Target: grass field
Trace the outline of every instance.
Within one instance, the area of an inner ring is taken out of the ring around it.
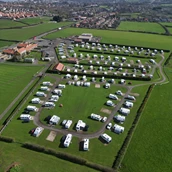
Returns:
[[[95,36],[102,37],[102,38],[101,42],[117,44],[129,45],[138,46],[148,47],[164,49],[172,49],[172,41],[171,37],[169,37],[161,35],[148,34],[127,32],[113,31],[101,30],[89,29],[73,28],[70,28],[62,30],[59,32],[53,33],[46,36],[45,38],[52,39],[54,39],[58,37],[68,37],[74,35],[78,35],[84,33],[91,33]]]
[[[25,24],[11,20],[4,19],[0,19],[0,29],[3,28],[7,28],[16,27],[20,27],[25,26]]]
[[[1,67],[0,74],[0,83],[1,87],[0,91],[0,95],[4,95],[2,96],[0,96],[0,105],[1,103],[0,113],[2,113],[12,101],[21,91],[29,82],[32,78],[32,77],[41,67],[24,66],[14,65],[0,64],[0,69]]]
[[[171,35],[172,33],[172,27],[169,27],[167,28]]]
[[[14,143],[15,144],[10,144],[2,142],[0,142],[1,147],[0,148],[1,157],[0,158],[1,169],[0,171],[5,171],[12,163],[17,162],[19,165],[18,171],[14,171],[17,172],[39,172],[37,171],[45,172],[49,171],[49,172],[53,171],[54,172],[61,172],[68,171],[73,172],[77,171],[88,172],[95,172],[96,170],[82,166],[69,162],[62,160],[52,156],[41,153],[35,152],[21,147],[20,144]],[[10,150],[9,148],[10,146]],[[27,155],[27,159],[26,157]]]
[[[28,100],[5,130],[4,129],[3,135],[15,138],[17,142],[21,142],[22,143],[27,141],[38,144],[46,146],[54,149],[58,151],[62,151],[68,153],[84,158],[95,163],[102,164],[102,165],[111,167],[115,158],[115,157],[123,142],[128,130],[131,126],[133,120],[135,116],[137,110],[143,98],[148,86],[144,86],[136,90],[140,95],[137,100],[134,104],[134,108],[131,110],[131,114],[127,118],[124,124],[123,124],[125,128],[125,132],[121,135],[117,135],[110,131],[106,131],[113,139],[112,143],[107,146],[103,144],[96,138],[90,140],[90,151],[87,152],[79,151],[79,139],[74,137],[73,136],[72,143],[68,149],[66,149],[59,147],[62,135],[58,133],[53,143],[46,140],[46,138],[49,134],[50,130],[44,130],[40,137],[36,138],[32,137],[28,134],[29,130],[35,127],[32,122],[28,123],[23,123],[17,119],[23,111],[25,107],[29,104],[29,102],[33,97],[34,93]],[[94,120],[88,119],[90,112],[96,112],[100,114],[100,107],[103,107],[102,103],[104,103],[105,97],[103,101],[95,98],[101,93],[102,93],[101,98],[103,99],[104,96],[108,95],[109,91],[114,92],[117,88],[113,87],[107,91],[102,92],[102,88],[97,89],[95,95],[91,95],[93,88],[86,88],[70,86],[67,86],[66,91],[64,90],[63,96],[60,99],[56,104],[55,110],[44,110],[41,114],[41,119],[49,115],[55,114],[61,116],[61,121],[64,119],[73,119],[74,124],[79,120],[77,119],[82,119],[90,125],[89,131],[94,131],[99,128],[102,123]],[[53,82],[54,78],[51,79],[46,77],[45,76],[44,80],[49,80]],[[87,98],[90,94],[90,103],[84,99]],[[63,103],[63,108],[58,108],[59,103]],[[77,96],[74,97],[74,93],[75,95],[78,88],[79,90]],[[95,99],[96,99],[98,107],[94,107],[95,103]],[[11,132],[15,129],[15,132]],[[113,125],[115,123],[112,121]],[[103,116],[107,116],[106,114]],[[87,107],[90,106],[90,108]]]
[[[172,26],[172,22],[161,22],[162,25],[168,26]]]
[[[0,48],[6,46],[10,45],[15,44],[14,42],[4,41],[0,41]]]
[[[0,30],[0,39],[12,40],[16,40],[21,41],[26,40],[40,34],[57,28],[63,26],[70,24],[70,22],[63,22],[59,23],[44,23],[37,26],[33,26],[25,28],[19,29],[2,30]]]
[[[117,30],[122,30],[126,31],[130,30],[137,31],[152,32],[160,33],[164,33],[164,29],[158,24],[156,23],[140,22],[131,22],[123,21],[125,22],[121,22],[119,26],[118,25]]]
[[[171,135],[172,135],[171,125],[172,119],[171,113],[172,109],[171,105],[171,101],[172,92],[170,91],[172,86],[172,79],[171,75],[172,69],[170,68],[165,68],[166,71],[170,79],[170,83],[163,85],[159,85],[155,86],[155,87],[143,113],[140,122],[139,122],[135,132],[131,141],[129,147],[122,163],[120,171],[125,172],[137,172],[141,169],[143,171],[150,172],[154,171],[159,172],[163,171],[168,172],[172,171],[172,167],[171,165],[172,161],[171,159],[172,149],[171,145],[172,139]],[[162,104],[162,100],[164,101]]]
[[[38,24],[43,22],[44,23],[50,21],[51,18],[52,20],[52,17],[33,17],[35,18],[30,18],[20,19],[19,21],[23,22],[30,25],[33,24]]]

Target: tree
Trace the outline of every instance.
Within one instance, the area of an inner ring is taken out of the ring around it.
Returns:
[[[53,19],[53,21],[60,22],[62,21],[62,17],[58,16],[54,16]]]

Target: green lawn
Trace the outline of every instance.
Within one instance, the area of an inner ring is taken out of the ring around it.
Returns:
[[[129,146],[121,166],[120,171],[125,172],[134,172],[143,171],[150,172],[154,171],[159,172],[165,171],[166,172],[172,172],[172,167],[171,165],[172,161],[171,157],[172,151],[171,143],[172,141],[172,136],[171,138],[172,132],[171,127],[172,118],[171,113],[172,109],[171,102],[172,92],[170,91],[172,86],[172,79],[171,75],[172,69],[170,68],[165,68],[166,71],[170,79],[170,83],[163,85],[156,85],[148,102],[144,110],[135,132]]]
[[[119,26],[118,25],[117,30],[122,30],[126,31],[130,30],[135,31],[139,31],[150,32],[163,33],[165,32],[163,28],[158,24],[156,23],[140,22],[132,22],[125,21],[121,22]]]
[[[102,165],[111,167],[116,155],[122,144],[125,138],[135,116],[137,110],[140,105],[148,86],[145,86],[133,91],[139,93],[139,98],[138,96],[130,115],[127,118],[124,124],[123,124],[125,128],[125,132],[121,135],[117,135],[110,131],[106,131],[113,139],[112,143],[107,146],[103,144],[96,138],[90,140],[90,152],[85,152],[79,151],[79,139],[74,137],[73,136],[72,143],[68,149],[64,149],[59,146],[62,135],[58,133],[53,143],[46,140],[46,138],[49,134],[50,130],[44,130],[40,137],[36,138],[32,137],[28,134],[29,130],[35,127],[32,122],[28,123],[23,123],[17,119],[23,111],[25,107],[29,104],[29,102],[33,97],[34,93],[28,100],[5,130],[4,129],[3,135],[15,138],[17,142],[22,142],[22,143],[27,141],[38,144],[55,149],[55,150],[60,151],[66,152],[77,156],[82,157],[88,160]],[[119,88],[115,87],[111,87],[111,89],[96,88],[92,87],[88,88],[71,86],[67,86],[63,91],[63,95],[57,103],[55,109],[51,110],[42,110],[40,118],[43,120],[46,116],[55,114],[61,117],[61,121],[64,119],[72,119],[75,124],[80,118],[90,126],[88,132],[96,131],[101,127],[102,123],[100,122],[89,119],[88,117],[92,112],[100,114],[103,116],[109,116],[106,114],[104,114],[99,110],[103,107],[106,100],[106,96],[110,93],[114,93]],[[55,78],[45,77],[44,80],[48,80],[52,82],[55,81]],[[57,107],[61,103],[63,104],[63,108]],[[55,127],[61,128],[59,124]],[[15,132],[11,132],[15,129]],[[38,85],[38,90],[40,87]],[[121,87],[120,89],[124,91]],[[112,121],[113,125],[115,123]],[[90,99],[90,101],[87,100]],[[34,113],[31,114],[34,115]]]
[[[25,26],[25,24],[11,20],[5,19],[0,19],[0,28],[7,28],[16,27],[20,27]]]
[[[19,29],[2,30],[0,30],[0,39],[4,39],[15,40],[21,41],[26,40],[40,34],[57,28],[63,26],[70,24],[72,22],[63,22],[59,23],[45,23],[35,26]]]
[[[42,67],[30,66],[22,66],[16,65],[0,64],[0,83],[1,87],[0,92],[0,102],[1,106],[0,111],[1,114],[15,98],[21,91],[29,82],[32,79],[33,75]]]
[[[20,21],[30,25],[33,24],[38,24],[42,22],[44,23],[45,22],[49,22],[51,18],[52,20],[52,17],[51,17],[35,17],[31,18],[27,18],[18,20]]]
[[[41,153],[35,152],[21,147],[21,145],[16,143],[12,144],[4,143],[5,142],[0,142],[0,155],[1,153],[0,159],[1,169],[0,171],[5,171],[12,163],[17,162],[19,165],[18,171],[16,172],[39,172],[37,171],[46,172],[62,172],[67,171],[74,172],[78,171],[87,172],[95,172],[96,170],[72,163],[71,162],[62,160],[52,156]]]
[[[73,28],[69,28],[67,29],[62,30],[59,32],[53,33],[46,36],[45,38],[52,39],[54,39],[58,37],[68,37],[74,35],[78,35],[84,33],[91,33],[95,36],[102,37],[101,43],[102,42],[116,44],[120,44],[132,46],[139,46],[156,48],[165,49],[172,49],[172,41],[171,37],[161,35],[147,34],[139,33],[125,32],[115,31],[99,30],[91,29]]]

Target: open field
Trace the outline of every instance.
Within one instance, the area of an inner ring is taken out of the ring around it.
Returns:
[[[25,26],[25,24],[11,20],[5,19],[0,19],[0,29],[3,28],[7,28],[16,27],[20,27]]]
[[[166,26],[169,27],[167,26],[172,26],[172,22],[161,22],[161,24]]]
[[[0,30],[0,39],[12,40],[16,40],[21,41],[31,38],[40,34],[57,28],[63,26],[70,24],[70,22],[62,22],[58,23],[45,23],[35,26],[31,26],[26,28],[18,29],[2,30]]]
[[[58,172],[70,171],[71,172],[79,171],[86,172],[95,172],[96,170],[82,166],[66,161],[62,160],[52,156],[41,153],[35,152],[21,147],[19,143],[10,144],[2,142],[0,142],[1,147],[0,148],[1,157],[0,158],[1,171],[5,171],[11,164],[15,162],[19,163],[19,171],[16,172],[39,172],[37,171],[45,172],[49,171]],[[10,146],[10,150],[9,148]]]
[[[172,27],[169,27],[167,28],[171,35],[172,33]]]
[[[165,31],[160,25],[156,23],[142,22],[130,22],[124,21],[122,22],[121,22],[119,26],[118,25],[117,30],[123,30],[127,31],[130,30],[137,31],[152,32],[160,33],[164,33]]]
[[[0,83],[1,87],[0,91],[0,95],[4,95],[2,96],[0,96],[0,105],[1,103],[0,113],[2,113],[12,101],[21,91],[29,82],[32,79],[33,75],[42,67],[30,66],[22,66],[16,65],[0,64],[0,69],[1,67],[0,74]]]
[[[10,45],[15,44],[14,42],[4,41],[0,41],[0,48],[6,46]]]
[[[129,146],[123,161],[121,167],[120,171],[125,172],[136,172],[142,169],[142,171],[150,172],[154,171],[159,172],[163,171],[168,172],[172,172],[171,159],[172,149],[171,145],[172,139],[171,134],[172,136],[171,124],[172,120],[171,111],[172,111],[171,102],[172,92],[170,91],[172,86],[171,68],[165,68],[166,72],[170,79],[170,83],[163,85],[156,85],[148,102],[139,122],[135,132]],[[163,104],[162,102],[163,99]]]
[[[116,155],[122,144],[125,138],[135,116],[137,110],[143,98],[148,86],[144,86],[136,91],[140,95],[135,102],[130,114],[123,125],[125,128],[125,132],[120,135],[115,134],[112,132],[107,130],[106,133],[110,135],[113,139],[111,143],[107,146],[103,145],[101,141],[96,138],[90,140],[90,151],[87,152],[79,151],[79,139],[74,137],[73,136],[72,143],[69,148],[65,149],[60,146],[60,140],[62,136],[61,134],[57,134],[56,138],[55,138],[54,142],[47,141],[46,139],[50,132],[50,131],[45,129],[41,135],[37,138],[33,137],[28,134],[29,130],[35,127],[31,120],[29,123],[23,123],[17,119],[23,111],[33,97],[34,93],[33,94],[26,103],[20,110],[16,116],[4,131],[3,135],[11,137],[15,137],[16,141],[24,143],[26,140],[30,142],[42,145],[48,147],[52,148],[58,151],[62,151],[84,158],[88,160],[102,165],[111,167]],[[80,87],[68,86],[63,90],[63,95],[56,104],[55,108],[51,110],[45,110],[40,114],[41,119],[49,115],[53,115],[55,114],[61,117],[60,123],[64,119],[72,119],[74,124],[80,119],[89,124],[89,128],[88,132],[95,131],[99,129],[102,124],[103,123],[89,119],[88,118],[91,111],[96,113],[103,114],[103,112],[99,112],[104,105],[100,105],[106,100],[106,97],[110,91],[113,92],[118,88],[113,87],[107,90],[102,88],[86,88]],[[102,93],[101,97],[104,97],[104,100],[98,100],[97,96]],[[55,78],[50,79],[50,77],[45,77],[44,80],[50,80],[52,83]],[[95,99],[99,103],[98,107],[94,107],[95,103]],[[61,108],[57,106],[62,102],[64,106],[60,109]],[[96,93],[95,95],[91,95],[93,89],[95,89]],[[88,95],[93,102],[86,101],[85,98],[89,99]],[[104,116],[108,116],[108,114],[104,113]],[[59,124],[56,127],[61,128]],[[89,110],[88,106],[92,107]],[[34,116],[34,113],[30,114]],[[39,85],[38,89],[41,87]],[[76,92],[78,88],[78,93]],[[111,122],[114,124],[114,121]],[[11,132],[15,130],[15,132]]]
[[[136,46],[151,47],[153,48],[172,49],[172,41],[171,37],[160,35],[148,34],[127,32],[113,31],[101,30],[89,29],[73,28],[70,28],[62,30],[59,32],[53,33],[46,36],[45,38],[50,39],[54,39],[58,37],[68,37],[74,35],[78,35],[84,33],[91,33],[95,36],[102,37],[101,43],[102,42],[107,43],[120,44],[127,45],[132,46],[130,45]]]
[[[51,18],[52,20],[52,17],[35,17],[33,18],[28,18],[18,20],[24,23],[29,24],[29,25],[42,23],[50,21]]]

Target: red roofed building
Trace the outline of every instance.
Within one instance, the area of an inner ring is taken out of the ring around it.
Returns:
[[[3,50],[3,53],[6,54],[10,55],[14,55],[16,51],[13,49],[7,49]]]
[[[69,58],[66,60],[70,63],[78,64],[79,62],[77,58]]]
[[[57,63],[59,64],[55,65],[54,69],[58,71],[62,71],[65,67],[62,63]]]

